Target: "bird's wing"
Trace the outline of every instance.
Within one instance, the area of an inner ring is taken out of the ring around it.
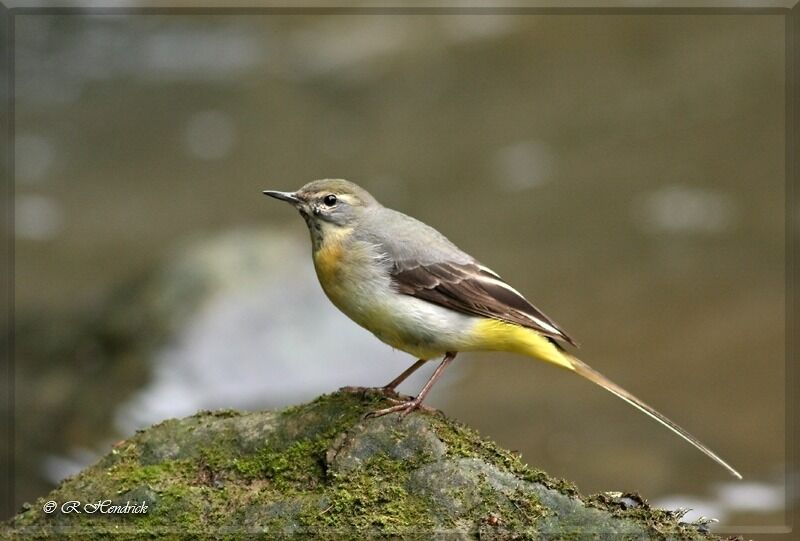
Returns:
[[[384,254],[393,284],[400,293],[416,297],[466,314],[488,317],[530,328],[550,338],[564,341],[572,345],[577,345],[555,322],[535,307],[496,273],[479,263],[471,256],[462,251],[437,230],[411,217],[393,210],[382,207],[364,217],[367,227],[360,229],[364,240],[373,244]]]
[[[390,272],[395,287],[401,293],[409,295],[467,314],[488,317],[530,328],[548,337],[565,341],[573,345],[577,345],[555,322],[534,306],[517,291],[500,278],[496,273],[474,261],[466,262],[443,261],[431,263],[409,260],[399,261],[395,260]]]

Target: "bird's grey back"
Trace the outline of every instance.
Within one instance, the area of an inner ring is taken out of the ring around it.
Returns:
[[[363,215],[361,227],[357,228],[357,235],[359,239],[378,245],[390,259],[400,267],[418,264],[424,265],[445,261],[463,264],[475,262],[474,258],[461,250],[436,229],[412,217],[385,207],[379,206],[368,209]]]

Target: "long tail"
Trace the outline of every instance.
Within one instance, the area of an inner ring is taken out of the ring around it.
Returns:
[[[742,479],[741,474],[692,435],[672,421],[598,372],[576,357],[562,353],[570,362],[574,371],[578,374],[600,386],[638,409],[657,421],[687,441],[727,470],[738,479]]]

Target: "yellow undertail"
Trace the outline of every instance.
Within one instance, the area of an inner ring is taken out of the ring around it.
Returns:
[[[479,323],[475,329],[476,341],[480,342],[480,348],[518,353],[549,362],[574,372],[600,386],[633,406],[660,423],[687,441],[738,478],[742,478],[740,473],[684,429],[660,413],[577,358],[562,350],[545,337],[531,329],[495,320],[487,319]]]
[[[502,351],[511,352],[529,356],[552,363],[568,370],[574,370],[570,356],[561,350],[546,337],[531,329],[517,325],[493,319],[484,319],[477,324],[474,331],[475,339],[475,349]]]

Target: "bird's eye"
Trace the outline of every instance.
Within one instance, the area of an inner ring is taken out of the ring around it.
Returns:
[[[337,202],[338,201],[337,197],[333,194],[329,194],[324,197],[323,202],[326,206],[330,207],[334,206]]]

